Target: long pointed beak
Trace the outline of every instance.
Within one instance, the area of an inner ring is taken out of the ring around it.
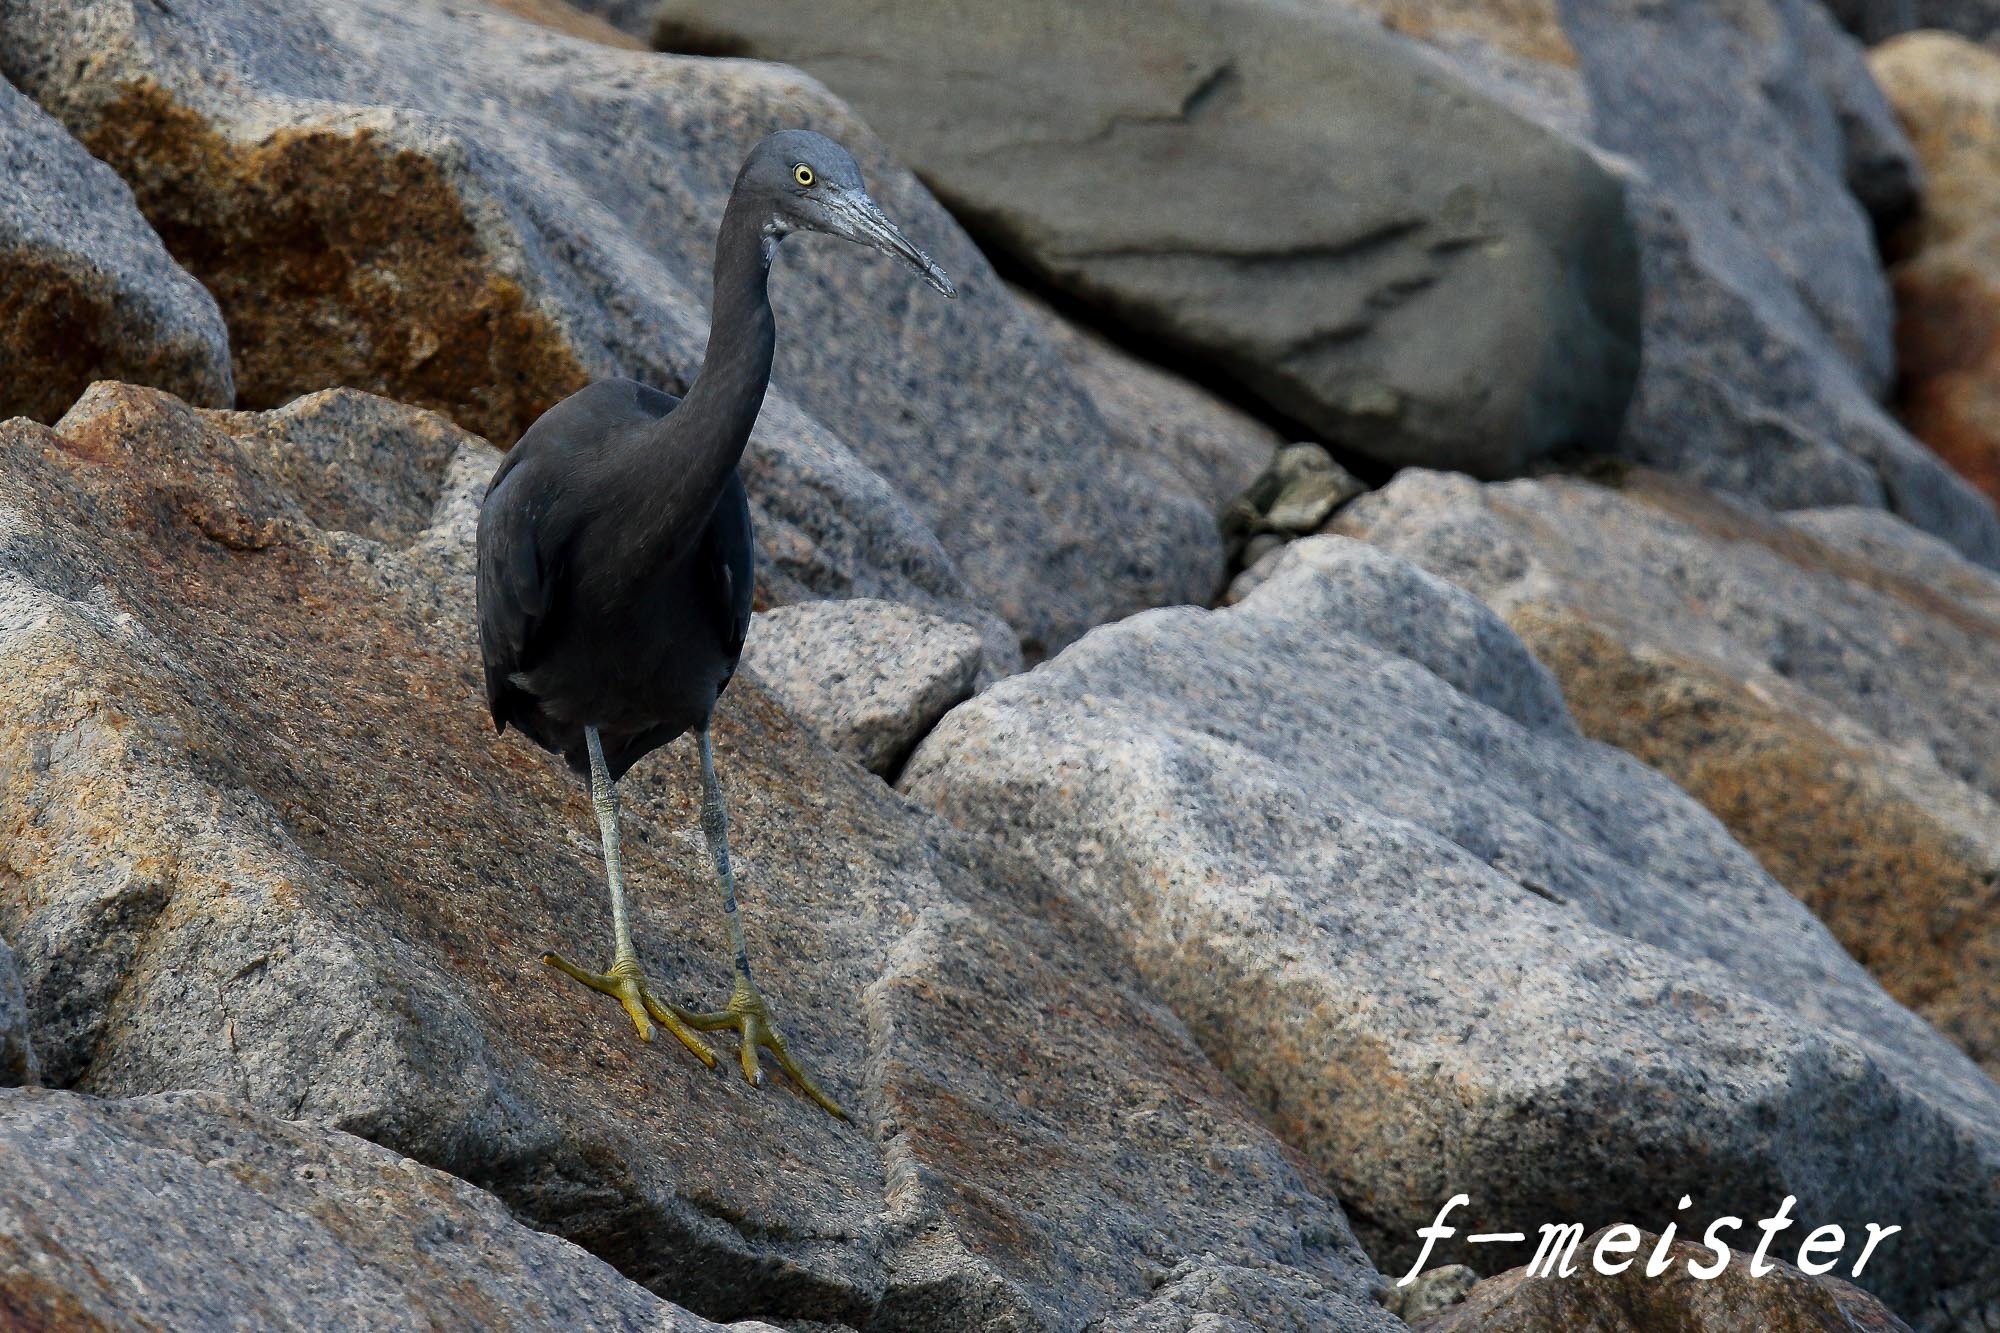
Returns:
[[[871,198],[863,193],[855,192],[844,196],[839,207],[830,211],[841,226],[837,233],[850,240],[873,247],[903,259],[916,269],[927,283],[948,298],[956,298],[956,289],[944,271],[890,222]]]

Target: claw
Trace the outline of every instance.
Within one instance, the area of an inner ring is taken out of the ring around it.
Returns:
[[[584,986],[617,999],[634,1024],[641,1040],[651,1042],[653,1033],[651,1019],[667,1029],[707,1066],[713,1068],[718,1060],[714,1049],[688,1026],[677,1009],[656,999],[646,987],[636,961],[627,957],[617,961],[608,973],[596,974],[583,969],[552,952],[542,954],[543,963],[564,973]]]
[[[707,1031],[734,1029],[740,1033],[740,1062],[747,1082],[760,1088],[765,1081],[758,1054],[760,1049],[769,1052],[786,1075],[819,1106],[843,1122],[851,1119],[794,1060],[780,1031],[772,1021],[766,1004],[756,987],[740,976],[727,1008],[719,1011],[700,1012],[669,1006],[678,1019],[694,1030]]]

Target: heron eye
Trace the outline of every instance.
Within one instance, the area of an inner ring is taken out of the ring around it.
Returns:
[[[816,178],[813,168],[803,163],[795,165],[793,172],[794,178],[799,186],[808,188],[814,185]]]

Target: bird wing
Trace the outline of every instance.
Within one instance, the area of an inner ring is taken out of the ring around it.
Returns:
[[[522,693],[512,680],[529,662],[534,638],[550,607],[551,572],[533,516],[524,514],[518,489],[496,485],[487,495],[480,520],[476,590],[479,634],[485,676],[486,698],[497,729],[503,731],[515,711],[515,695]]]
[[[498,730],[532,710],[535,702],[513,680],[534,664],[539,630],[550,618],[561,583],[561,566],[572,537],[576,511],[567,501],[563,480],[576,458],[602,449],[620,428],[666,416],[680,399],[627,379],[596,381],[547,410],[509,451],[489,484],[480,515],[478,534],[477,608],[487,701]]]
[[[754,543],[746,493],[738,473],[730,473],[707,531],[707,558],[713,571],[713,584],[718,594],[714,609],[726,654],[733,660],[740,655],[749,629],[754,591]]]

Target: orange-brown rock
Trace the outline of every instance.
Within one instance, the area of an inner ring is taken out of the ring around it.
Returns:
[[[1985,493],[2000,500],[2000,211],[2000,55],[1963,37],[1923,30],[1895,38],[1872,51],[1869,65],[1895,107],[1922,161],[1927,185],[1921,214],[1892,237],[1892,278],[1896,297],[1900,411],[1912,430]]]

